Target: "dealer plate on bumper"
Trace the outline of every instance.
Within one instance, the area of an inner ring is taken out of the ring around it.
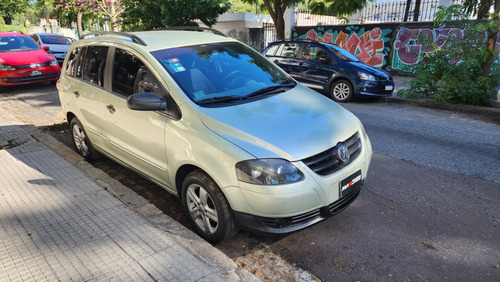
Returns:
[[[356,190],[362,183],[362,181],[361,170],[358,170],[358,171],[341,181],[340,186],[340,193],[341,197],[344,197],[351,193],[351,192]]]

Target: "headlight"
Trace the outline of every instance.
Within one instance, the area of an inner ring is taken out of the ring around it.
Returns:
[[[296,182],[302,180],[304,177],[303,173],[297,169],[294,165],[287,161],[282,159],[256,159],[254,160],[250,160],[242,161],[236,164],[236,171],[238,179],[243,182],[260,185],[276,185]]]
[[[366,73],[360,72],[358,72],[359,76],[362,80],[369,80],[374,81],[376,80],[374,76]]]
[[[10,65],[4,64],[0,64],[0,70],[7,71],[12,71],[16,69]]]
[[[50,66],[57,66],[58,64],[57,60],[55,59],[54,59],[50,62]]]

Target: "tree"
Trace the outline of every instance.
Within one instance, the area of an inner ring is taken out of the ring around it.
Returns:
[[[146,3],[140,0],[123,0],[123,5],[125,9],[123,13],[123,23],[128,29],[137,30],[148,30],[171,26],[197,26],[196,20],[199,20],[209,27],[215,24],[219,15],[224,13],[232,7],[227,0],[158,0]]]
[[[484,27],[488,35],[487,42],[487,53],[486,58],[482,66],[482,76],[486,78],[489,74],[493,63],[498,56],[498,52],[495,48],[496,43],[498,38],[498,33],[500,26],[500,0],[465,0],[463,4],[464,9],[467,13],[475,15],[476,13],[479,20],[488,20],[489,24]],[[494,13],[491,15],[488,14],[490,7],[494,4]]]
[[[55,7],[63,11],[74,13],[76,14],[77,24],[77,28],[79,37],[83,36],[83,28],[82,21],[84,13],[94,14],[98,15],[102,13],[106,14],[110,19],[111,24],[111,28],[114,32],[119,30],[118,23],[118,19],[120,15],[123,11],[122,0],[59,0],[59,3]]]
[[[369,2],[374,2],[374,0],[309,0],[309,6],[313,14],[319,14],[330,15],[338,17],[347,17],[351,14],[362,9],[367,6]]]
[[[348,15],[363,8],[368,2],[374,0],[308,0],[309,6],[313,14],[319,14],[330,15],[340,17]],[[274,23],[277,34],[277,40],[285,40],[285,25],[284,14],[287,8],[307,1],[303,0],[263,0],[263,4],[269,13]],[[244,2],[256,4],[262,0],[243,0]]]
[[[22,12],[29,6],[28,1],[29,0],[18,0],[14,1],[10,0],[0,0],[0,15],[3,19],[6,24],[11,24],[13,18],[15,14]]]
[[[414,66],[415,76],[411,82],[411,88],[403,91],[398,91],[398,95],[409,97],[430,97],[436,101],[442,102],[479,105],[484,106],[489,104],[490,91],[498,85],[500,77],[500,63],[490,63],[487,72],[483,73],[485,64],[491,54],[495,60],[498,53],[489,41],[485,40],[485,31],[492,25],[489,21],[481,22],[468,20],[468,14],[461,5],[453,5],[449,7],[439,7],[439,11],[435,15],[435,26],[439,26],[439,30],[452,21],[463,24],[463,35],[455,37],[448,37],[446,44],[437,43],[423,35],[418,39],[421,43],[423,52],[421,61]],[[498,31],[498,24],[493,30],[496,35]]]

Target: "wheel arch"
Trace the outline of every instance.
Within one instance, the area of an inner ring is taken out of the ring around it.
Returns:
[[[338,74],[333,76],[332,77],[327,85],[327,87],[325,90],[329,93],[333,84],[338,81],[341,80],[346,80],[350,83],[354,93],[356,95],[355,83],[351,77],[342,74]]]
[[[67,112],[66,115],[66,120],[69,125],[71,121],[71,120],[77,116],[75,114],[71,112]]]

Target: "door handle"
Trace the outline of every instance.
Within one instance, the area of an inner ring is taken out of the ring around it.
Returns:
[[[112,114],[116,111],[113,105],[109,104],[111,105],[108,105],[106,106],[109,112]]]
[[[77,99],[80,95],[78,91],[74,91],[73,94],[74,94]]]

